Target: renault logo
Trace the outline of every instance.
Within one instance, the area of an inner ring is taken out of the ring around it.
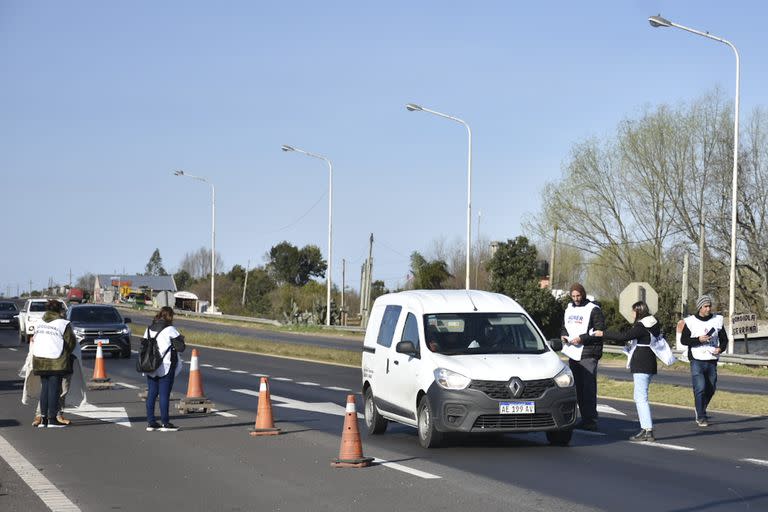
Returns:
[[[510,381],[508,386],[511,392],[513,397],[518,398],[522,394],[524,387],[523,382],[518,377],[513,377]]]

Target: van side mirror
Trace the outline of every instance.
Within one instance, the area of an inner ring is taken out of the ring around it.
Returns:
[[[406,340],[405,341],[401,341],[397,343],[396,348],[396,352],[414,356],[418,356],[418,352],[413,342]]]
[[[562,350],[563,346],[562,340],[559,338],[552,338],[548,340],[549,344],[552,349],[553,350],[557,352]]]

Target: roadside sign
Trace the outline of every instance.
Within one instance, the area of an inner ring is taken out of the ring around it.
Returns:
[[[732,336],[741,335],[753,334],[758,332],[756,314],[750,314],[744,314],[734,315],[732,321]]]
[[[619,311],[629,323],[634,322],[634,313],[631,305],[638,301],[645,301],[649,308],[650,314],[655,314],[658,308],[658,295],[648,282],[632,282],[620,293],[619,300]]]

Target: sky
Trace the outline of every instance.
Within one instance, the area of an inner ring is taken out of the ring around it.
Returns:
[[[168,272],[177,271],[185,255],[211,244],[211,186],[172,174],[175,169],[208,179],[216,193],[216,248],[227,271],[234,265],[264,265],[269,248],[285,240],[297,246],[316,244],[327,258],[329,171],[324,161],[280,150],[283,143],[328,157],[333,165],[333,283],[342,282],[342,258],[346,261],[346,285],[356,290],[373,233],[374,279],[382,279],[390,290],[406,283],[412,251],[431,256],[436,243],[466,245],[468,132],[460,124],[423,112],[408,112],[404,104],[413,103],[463,119],[472,129],[472,239],[504,240],[525,234],[521,221],[539,212],[543,185],[558,180],[573,146],[586,139],[611,137],[620,121],[637,116],[647,107],[693,101],[719,87],[727,100],[735,96],[735,58],[728,46],[675,28],[652,28],[646,18],[654,14],[732,41],[741,53],[741,119],[756,107],[768,105],[768,67],[766,63],[768,4],[760,1],[721,2],[705,0],[482,2],[432,1],[345,2],[337,1],[134,1],[130,2],[2,0],[0,6],[0,199],[5,216],[0,253],[0,295],[44,288],[50,280],[63,285],[84,274],[141,273],[156,247]]]

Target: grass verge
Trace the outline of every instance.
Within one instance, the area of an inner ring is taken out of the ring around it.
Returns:
[[[357,350],[345,350],[321,348],[310,344],[281,343],[248,337],[226,334],[197,333],[187,338],[187,342],[194,345],[240,350],[260,354],[293,358],[358,367],[361,362],[361,352]],[[768,396],[718,391],[710,404],[710,410],[762,416],[768,416]],[[693,396],[691,387],[652,383],[650,387],[649,398],[651,402],[662,404],[688,407],[693,408]],[[598,377],[598,393],[603,398],[633,399],[633,382],[621,381]],[[606,354],[604,359],[625,361],[626,357],[622,355]],[[143,335],[144,327],[132,325],[133,334],[139,336]],[[686,363],[677,363],[682,371],[688,371]]]

